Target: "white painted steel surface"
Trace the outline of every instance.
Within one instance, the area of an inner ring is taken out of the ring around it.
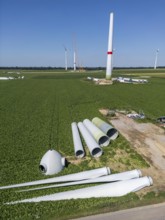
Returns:
[[[97,117],[96,117],[92,119],[92,123],[93,123],[107,135],[111,140],[115,140],[118,136],[119,135],[117,130],[109,124]]]
[[[85,141],[88,148],[89,148],[90,154],[94,157],[99,157],[101,156],[103,152],[99,145],[91,134],[82,122],[79,122],[78,125],[78,127]]]
[[[113,17],[114,17],[113,13],[110,13],[110,16],[109,29],[108,45],[107,60],[106,74],[106,78],[107,80],[111,79],[112,71],[112,62],[113,46]]]
[[[100,168],[84,171],[76,173],[65,175],[63,176],[55,177],[47,179],[34,181],[33,182],[29,182],[18,184],[11,185],[7,186],[1,186],[0,189],[4,189],[13,188],[29,186],[44,184],[54,183],[63,182],[76,181],[95,178],[102,176],[111,174],[110,173],[110,168],[108,167],[103,167],[101,168]]]
[[[85,156],[85,154],[82,144],[79,133],[78,129],[77,124],[78,123],[74,122],[71,124],[72,132],[74,147],[75,155],[77,158],[81,158]]]
[[[149,186],[153,184],[152,178],[150,177],[143,177],[139,178],[111,183],[103,184],[96,186],[88,187],[80,189],[62,192],[49,195],[42,196],[24,200],[16,201],[8,203],[9,204],[25,203],[32,202],[51,201],[67,200],[74,199],[92,198],[107,197],[118,197],[123,196],[129,193],[137,191],[147,186]]]
[[[76,52],[74,50],[74,71],[76,71]]]
[[[57,184],[44,187],[32,188],[33,189],[22,190],[18,192],[26,191],[30,191],[39,190],[50,188],[62,187],[74,185],[88,184],[91,183],[101,183],[110,182],[121,181],[136,178],[138,178],[142,176],[142,174],[140,170],[131,170],[133,171],[128,171],[120,173],[108,175],[107,176],[103,176],[96,178],[85,180],[80,181],[72,182],[61,184]]]
[[[46,175],[53,175],[59,173],[65,166],[65,158],[62,157],[60,153],[54,150],[50,150],[46,152],[42,158],[40,163],[39,167],[42,173]]]
[[[110,140],[108,136],[94,124],[88,119],[85,119],[83,122],[83,123],[85,126],[89,131],[94,138],[101,147],[106,146],[108,146],[110,142]]]

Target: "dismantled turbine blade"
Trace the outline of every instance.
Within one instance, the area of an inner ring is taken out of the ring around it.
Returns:
[[[73,199],[93,198],[106,197],[118,197],[123,196],[129,193],[137,191],[147,186],[153,185],[153,181],[151,177],[142,177],[140,178],[139,178],[128,180],[111,183],[108,183],[96,186],[88,187],[80,189],[62,192],[44,196],[36,197],[29,199],[22,200],[10,202],[5,204],[11,204],[24,203],[33,202],[52,201],[68,200]]]
[[[140,170],[136,170],[135,168],[135,170],[123,172],[121,173],[113,174],[106,176],[104,176],[92,179],[84,180],[73,182],[65,183],[61,184],[57,184],[43,187],[32,188],[32,189],[21,190],[18,192],[30,191],[46,189],[51,188],[62,187],[76,185],[86,184],[93,183],[101,183],[108,182],[121,181],[136,178],[138,178],[142,176],[142,174]]]
[[[83,180],[87,179],[96,178],[100,176],[109,175],[110,173],[110,168],[108,167],[102,167],[104,168],[99,168],[91,170],[83,171],[78,173],[70,174],[62,176],[52,178],[41,180],[30,182],[23,183],[19,184],[17,184],[6,186],[1,186],[0,189],[5,189],[21,187],[28,186],[38,185],[45,184],[53,183],[64,182],[74,181]]]

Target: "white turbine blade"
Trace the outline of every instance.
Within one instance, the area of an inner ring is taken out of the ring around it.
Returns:
[[[90,198],[109,197],[119,197],[127,194],[133,192],[137,191],[147,186],[148,186],[152,185],[153,181],[151,177],[142,177],[140,178],[139,178],[128,180],[111,183],[104,184],[97,186],[88,187],[80,189],[62,192],[44,196],[36,197],[29,199],[15,201],[7,203],[8,204],[26,203],[31,202],[51,201],[57,201],[64,200]]]
[[[142,174],[140,170],[136,170],[135,168],[135,170],[123,172],[122,173],[107,175],[109,176],[104,176],[92,179],[84,180],[80,181],[72,182],[61,184],[57,184],[43,187],[39,187],[25,190],[21,190],[18,192],[30,191],[46,189],[51,188],[64,187],[66,186],[79,185],[91,183],[103,183],[108,182],[121,181],[136,178],[138,178],[142,176]]]
[[[5,189],[21,187],[27,186],[38,185],[52,183],[75,181],[83,180],[88,179],[97,178],[97,177],[106,175],[110,174],[110,168],[108,167],[102,167],[104,168],[99,168],[91,170],[81,172],[77,173],[71,174],[66,175],[52,178],[41,180],[31,182],[21,183],[22,184],[17,184],[6,186],[1,186],[0,189]]]

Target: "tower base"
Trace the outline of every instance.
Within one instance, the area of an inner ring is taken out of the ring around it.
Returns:
[[[112,85],[113,83],[114,82],[110,79],[99,79],[99,80],[95,82],[95,84],[100,85]]]

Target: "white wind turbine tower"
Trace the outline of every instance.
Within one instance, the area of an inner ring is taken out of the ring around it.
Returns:
[[[113,13],[110,13],[110,17],[109,28],[109,32],[108,45],[107,60],[106,74],[106,78],[107,80],[111,79],[112,71],[112,62],[113,46],[113,17],[114,17]]]
[[[65,69],[67,72],[68,66],[68,61],[67,48],[63,45],[64,46],[65,54]]]
[[[157,67],[157,63],[158,57],[159,49],[157,49],[156,52],[155,60],[154,69],[158,68]]]
[[[76,42],[76,37],[74,33],[73,38],[73,51],[74,49],[73,54],[73,65],[74,71],[76,71],[76,67],[77,57]]]
[[[76,71],[76,51],[74,49],[74,55],[73,53],[74,57],[73,55],[74,63],[74,71]]]

